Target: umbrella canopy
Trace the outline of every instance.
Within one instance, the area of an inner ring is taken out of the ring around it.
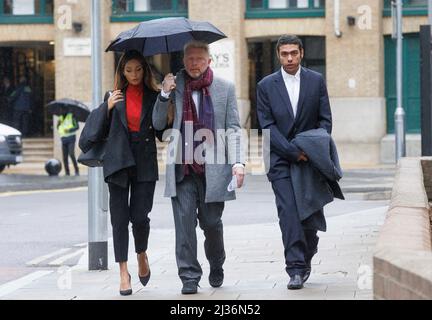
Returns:
[[[47,106],[47,110],[50,114],[59,116],[64,115],[68,113],[72,113],[76,119],[80,122],[85,122],[90,113],[89,108],[83,103],[79,101],[70,99],[61,99],[50,102]]]
[[[146,21],[141,23],[132,29],[122,32],[118,36],[108,47],[105,51],[121,51],[136,50],[140,52],[145,56],[149,56],[158,54],[174,52],[183,50],[185,44],[193,40],[203,41],[209,44],[221,39],[226,38],[226,35],[210,23],[206,22],[192,21],[182,17],[177,18],[164,18]]]

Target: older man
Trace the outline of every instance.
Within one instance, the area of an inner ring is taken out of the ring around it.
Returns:
[[[182,294],[197,294],[197,288],[202,275],[202,270],[197,258],[197,243],[196,234],[197,218],[205,236],[205,253],[210,265],[209,283],[213,287],[219,287],[223,284],[224,274],[223,265],[225,258],[223,235],[222,215],[225,201],[235,200],[235,193],[227,188],[231,181],[237,180],[237,187],[242,187],[244,176],[244,164],[241,143],[240,125],[234,85],[214,76],[209,66],[211,61],[208,44],[193,41],[187,44],[184,49],[184,69],[179,72],[175,78],[173,74],[169,74],[164,78],[162,91],[155,104],[153,114],[153,122],[156,130],[163,130],[167,125],[167,117],[170,104],[174,106],[174,112],[171,136],[177,135],[177,139],[172,139],[168,152],[174,154],[175,162],[167,159],[165,196],[171,197],[176,233],[176,257],[178,268],[178,273],[183,284]]]

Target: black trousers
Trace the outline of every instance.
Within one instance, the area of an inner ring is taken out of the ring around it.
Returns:
[[[66,175],[70,175],[69,164],[68,158],[70,157],[72,161],[75,171],[76,174],[79,174],[79,170],[77,161],[75,155],[75,150],[76,136],[74,135],[72,136],[61,138],[62,144],[63,162],[65,167],[65,171]]]
[[[156,182],[137,182],[136,167],[126,169],[128,173],[128,184],[126,188],[120,186],[112,183],[108,183],[110,195],[110,209],[111,221],[113,232],[113,238],[115,258],[115,262],[128,262],[129,231],[129,222],[131,222],[135,246],[135,252],[138,254],[147,251],[150,228],[150,223],[149,214],[152,209]],[[131,142],[131,148],[134,155],[136,155],[136,143]]]
[[[30,120],[30,112],[28,111],[14,111],[13,114],[13,126],[21,132],[23,136],[24,137],[28,136],[29,132]]]
[[[271,182],[275,194],[277,209],[278,209],[279,223],[282,234],[282,238],[284,246],[284,252],[286,264],[286,270],[290,277],[296,274],[303,275],[308,265],[310,265],[312,259],[318,248],[319,239],[317,235],[317,230],[307,228],[307,221],[301,222],[299,216],[295,201],[294,193],[290,177]]]

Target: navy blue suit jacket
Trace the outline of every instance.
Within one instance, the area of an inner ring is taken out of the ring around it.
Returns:
[[[318,128],[324,128],[330,135],[332,130],[332,119],[328,94],[325,82],[321,74],[306,68],[302,67],[300,75],[300,90],[299,99],[296,117],[294,117],[293,109],[290,102],[289,95],[284,82],[281,70],[266,77],[258,83],[257,90],[257,110],[258,118],[261,128],[270,130],[270,167],[268,173],[268,177],[271,182],[283,178],[290,177],[290,163],[296,162],[301,152],[291,141],[298,133]]]

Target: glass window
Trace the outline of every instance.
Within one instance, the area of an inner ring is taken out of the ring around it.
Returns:
[[[134,11],[137,12],[161,11],[168,11],[173,10],[172,3],[173,5],[172,0],[134,0]]]
[[[178,10],[181,11],[187,11],[188,9],[188,0],[179,0],[178,3]]]
[[[408,0],[406,4],[410,6],[427,6],[427,0]]]
[[[2,0],[3,2],[3,13],[6,14],[12,14],[12,10],[13,6],[12,4],[12,0]]]
[[[3,14],[12,15],[40,15],[45,13],[47,15],[53,15],[53,0],[44,0],[45,8],[41,7],[42,2],[39,0],[0,0],[3,1]]]
[[[139,14],[140,12],[147,13],[153,11],[183,11],[183,12],[188,10],[188,0],[115,0],[113,8],[113,14],[122,14],[134,12]]]
[[[157,11],[162,10],[171,10],[173,9],[171,0],[150,0],[150,9],[153,10]]]
[[[36,12],[35,0],[13,0],[12,3],[12,14],[15,15],[34,15]]]
[[[137,12],[145,12],[150,11],[150,5],[149,0],[134,0],[134,11]]]
[[[309,0],[296,0],[298,1],[293,1],[295,6],[295,7],[300,8],[308,8],[309,6]],[[296,2],[298,3],[295,3]]]
[[[278,9],[297,8],[309,8],[309,0],[269,0],[269,8],[272,9]],[[314,0],[313,5],[316,8],[325,7],[325,0]],[[251,3],[258,2],[263,2],[261,1],[251,1]]]
[[[287,8],[287,0],[269,0],[269,8],[272,9],[283,9]]]
[[[427,7],[428,3],[428,0],[402,0],[403,6],[406,7]],[[388,9],[391,5],[392,0],[384,0],[384,6]]]
[[[115,1],[114,11],[117,13],[123,13],[128,11],[128,6],[129,0],[119,0]]]
[[[45,3],[45,14],[48,15],[53,15],[54,11],[54,7],[53,0],[46,0]]]
[[[324,8],[325,6],[325,0],[314,0],[314,7],[317,8]]]
[[[263,0],[250,0],[250,8],[255,8],[253,9],[259,8],[263,8]]]

